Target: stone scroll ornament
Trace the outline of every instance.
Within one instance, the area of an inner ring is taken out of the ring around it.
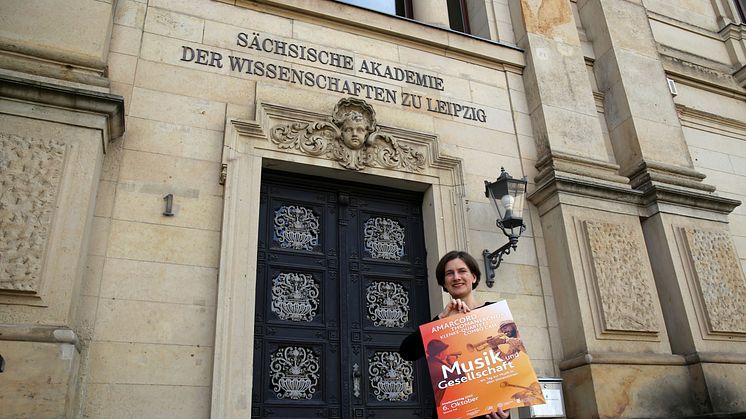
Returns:
[[[375,112],[371,105],[360,99],[346,98],[338,102],[331,117],[325,121],[301,122],[278,125],[271,130],[271,140],[282,149],[295,149],[305,154],[333,159],[346,168],[352,170],[362,170],[368,167],[379,167],[414,172],[422,171],[426,163],[423,154],[402,143],[390,135],[380,132],[375,119]]]

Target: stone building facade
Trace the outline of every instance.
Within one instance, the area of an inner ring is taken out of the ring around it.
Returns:
[[[497,271],[496,286],[476,288],[481,300],[507,299],[539,376],[562,378],[568,418],[736,417],[746,411],[746,290],[742,258],[746,253],[746,118],[746,27],[741,0],[424,0],[376,2],[381,11],[332,0],[6,0],[0,3],[0,298],[0,417],[429,417],[427,383],[392,357],[400,338],[447,301],[433,278],[437,259],[450,249],[466,249],[476,256],[505,242],[482,188],[504,168],[515,177],[528,177],[527,231]]]

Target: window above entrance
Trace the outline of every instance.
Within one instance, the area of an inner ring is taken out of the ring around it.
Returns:
[[[742,23],[746,23],[746,0],[735,0],[735,3],[739,11]]]
[[[412,18],[412,0],[336,0],[340,2],[365,8],[387,14],[410,18]]]
[[[449,19],[450,28],[457,31],[467,33],[471,33],[469,25],[469,20],[467,10],[466,0],[448,0],[447,2]]]

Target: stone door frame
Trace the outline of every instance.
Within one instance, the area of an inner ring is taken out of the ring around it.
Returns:
[[[379,132],[394,138],[400,144],[422,154],[424,163],[421,167],[392,169],[372,166],[356,171],[346,169],[328,155],[316,155],[297,149],[282,149],[267,135],[276,127],[295,123],[308,124],[328,120],[331,112],[324,114],[267,103],[258,103],[255,121],[231,119],[226,122],[223,150],[223,175],[225,188],[213,366],[211,418],[251,418],[251,395],[253,363],[254,311],[259,210],[262,168],[267,167],[303,174],[307,173],[365,183],[381,184],[423,192],[422,216],[427,254],[428,278],[435,278],[434,269],[440,256],[450,249],[467,249],[467,227],[463,166],[460,159],[440,154],[437,135],[378,125]],[[438,286],[429,286],[430,307],[440,307],[444,302],[444,295]]]

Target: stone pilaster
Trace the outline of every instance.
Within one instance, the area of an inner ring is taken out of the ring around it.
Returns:
[[[693,242],[702,235],[682,228],[696,218],[710,222],[708,233],[721,239],[727,215],[739,202],[713,196],[714,187],[702,183],[704,176],[695,171],[665,78],[644,7],[639,2],[595,0],[577,1],[586,33],[593,43],[595,77],[604,99],[606,121],[599,119],[570,1],[555,0],[517,0],[511,4],[517,31],[518,44],[526,50],[527,62],[524,78],[533,128],[540,154],[536,187],[529,199],[537,206],[543,226],[554,295],[559,317],[564,360],[559,364],[567,390],[568,417],[657,417],[686,416],[725,410],[714,406],[732,388],[726,383],[717,392],[696,379],[711,377],[724,360],[709,352],[704,355],[708,364],[687,356],[684,348],[694,349],[694,327],[681,317],[699,324],[696,306],[687,307],[691,286],[698,286],[696,280],[686,281],[683,264],[695,265],[688,253],[679,252],[676,234]],[[706,302],[718,300],[725,291],[711,284],[706,298],[698,296],[703,328],[708,328]],[[718,311],[721,320],[732,315],[733,307]],[[611,143],[604,142],[602,125],[605,121]],[[698,239],[699,254],[710,245]],[[740,283],[735,275],[730,284]]]
[[[531,120],[539,154],[537,185],[549,180],[553,176],[564,176],[612,183],[620,186],[626,184],[626,179],[617,175],[618,166],[614,160],[612,151],[604,139],[572,10],[570,2],[562,0],[530,1],[515,1],[510,3],[518,45],[525,50],[527,63],[523,76]]]
[[[104,156],[109,141],[122,135],[124,128],[123,98],[113,95],[0,75],[0,239],[0,351],[7,365],[0,383],[0,401],[4,414],[14,417],[73,417],[82,345],[79,338],[82,327],[78,322],[86,260],[96,234],[94,208]]]
[[[715,187],[704,183],[705,176],[696,171],[679,121],[644,5],[639,1],[579,0],[577,4],[583,26],[592,44],[595,57],[594,70],[599,89],[604,95],[605,115],[616,162],[634,190],[643,192],[637,204],[655,280],[656,296],[660,299],[670,349],[669,360],[660,362],[666,355],[655,361],[628,362],[645,372],[654,365],[666,365],[657,372],[667,379],[673,388],[686,389],[676,395],[677,404],[669,407],[680,416],[685,415],[742,411],[746,406],[733,401],[744,399],[744,393],[736,384],[744,379],[746,356],[722,356],[723,353],[738,353],[743,344],[742,315],[746,307],[740,295],[746,290],[741,268],[727,229],[727,216],[740,202],[714,196]],[[595,389],[598,415],[611,414],[621,400]],[[624,411],[623,417],[652,416],[649,412],[635,410],[639,405]],[[731,370],[729,378],[717,377],[716,371]],[[595,362],[589,361],[587,366],[593,371]]]
[[[695,171],[671,95],[668,89],[664,70],[658,56],[656,45],[644,6],[638,1],[583,0],[578,2],[578,10],[585,30],[592,43],[595,56],[594,70],[599,88],[604,95],[605,115],[616,161],[620,166],[620,173],[629,178],[633,188],[644,189],[656,184],[668,184],[711,192],[715,189],[702,183],[704,176]]]

